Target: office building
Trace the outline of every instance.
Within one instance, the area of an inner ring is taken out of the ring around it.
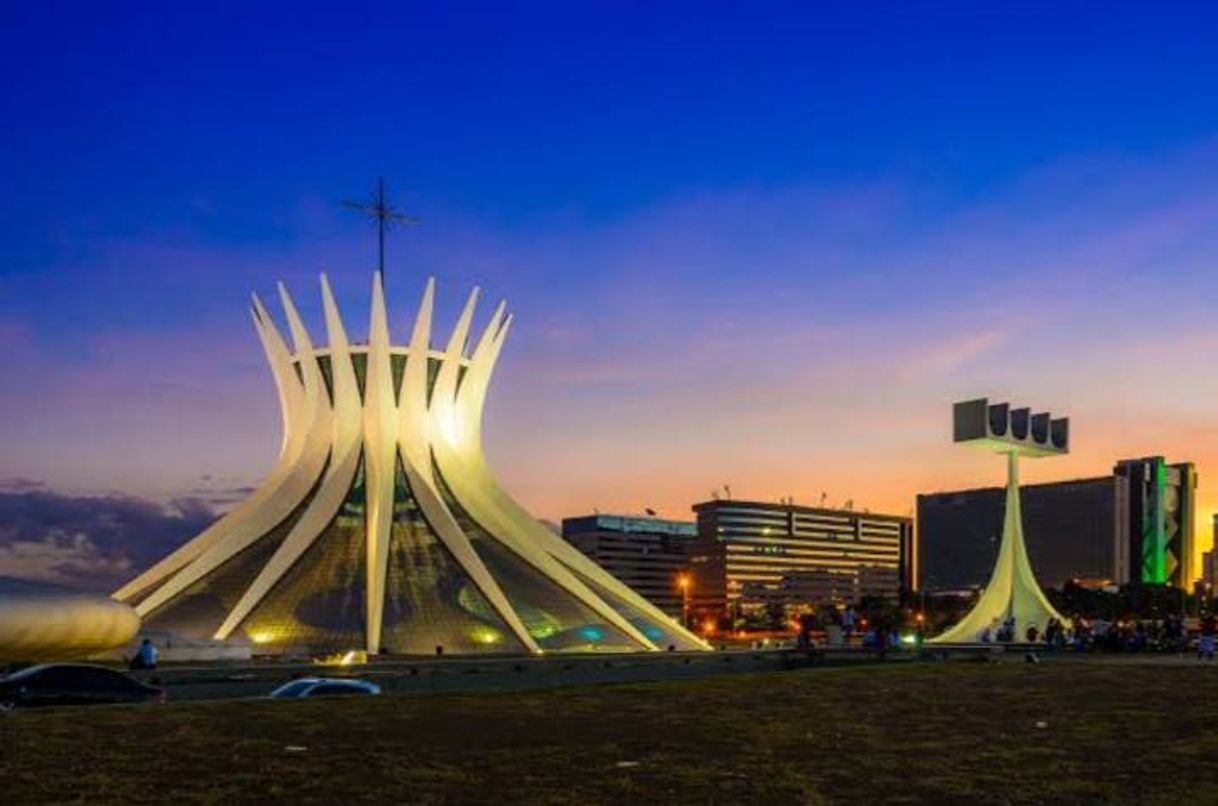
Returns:
[[[1116,485],[1111,477],[1046,484],[1025,484],[1020,488],[1026,550],[1037,580],[1046,587],[1056,588],[1073,578],[1114,580],[1115,562]],[[917,501],[919,589],[930,591],[965,588],[986,585],[998,553],[1003,523],[1005,490],[995,487],[919,495]]]
[[[1218,589],[1218,514],[1214,514],[1212,524],[1212,536],[1211,549],[1202,554],[1199,582],[1207,595],[1213,595]]]
[[[587,516],[567,518],[562,521],[562,537],[619,580],[664,612],[674,617],[681,617],[683,608],[683,595],[678,586],[678,577],[687,569],[687,549],[696,534],[694,522],[667,520],[657,518],[597,514]]]
[[[790,608],[807,608],[823,602],[852,602],[868,594],[896,599],[911,584],[912,523],[910,518],[861,512],[749,501],[715,500],[694,505],[698,534],[689,547],[693,606],[700,618],[737,615],[745,608],[777,604]]]
[[[1111,475],[1070,481],[1022,485],[1021,496],[1027,553],[1037,578],[1045,587],[1060,587],[1067,582],[1167,584],[1191,590],[1194,576],[1192,538],[1197,473],[1191,463],[1167,464],[1161,456],[1117,462]],[[1004,491],[1000,486],[920,495],[917,499],[917,564],[919,588],[930,592],[986,585],[998,551],[1004,513]]]
[[[1167,464],[1161,456],[1119,462],[1114,471],[1118,484],[1119,507],[1123,517],[1118,520],[1116,580],[1121,583],[1134,582],[1169,585],[1191,591],[1197,573],[1193,565],[1196,473],[1192,463]]]

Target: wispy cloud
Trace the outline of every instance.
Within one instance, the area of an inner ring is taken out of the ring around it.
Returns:
[[[910,363],[908,371],[916,376],[925,373],[939,374],[954,371],[990,354],[1010,341],[1010,335],[1003,331],[991,329],[961,335],[943,343],[934,345],[918,356]]]

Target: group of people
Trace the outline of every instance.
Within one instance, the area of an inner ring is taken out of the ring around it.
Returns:
[[[1014,616],[1009,616],[998,625],[997,619],[994,619],[992,623],[983,630],[980,636],[981,643],[990,643],[994,641],[1001,643],[1009,643],[1014,641],[1015,637],[1016,622]]]
[[[1062,622],[1058,618],[1050,617],[1043,632],[1034,624],[1028,624],[1023,637],[1025,642],[1033,644],[1043,641],[1046,645],[1053,646],[1064,645],[1067,641],[1066,631]],[[1016,641],[1016,620],[1014,616],[1009,616],[999,624],[996,618],[982,633],[980,638],[983,643],[989,643],[995,641],[1002,643],[1010,643]]]
[[[1188,651],[1192,643],[1192,636],[1182,616],[1171,615],[1163,619],[1154,620],[1110,621],[1103,619],[1088,620],[1077,617],[1070,627],[1055,617],[1049,618],[1043,631],[1035,624],[1026,625],[1023,638],[1026,644],[1041,644],[1048,650],[1100,651],[1115,652],[1169,652],[1182,653]],[[1196,645],[1198,657],[1213,661],[1218,640],[1218,618],[1213,614],[1204,614],[1198,624]],[[1000,622],[996,619],[981,632],[980,639],[982,643],[1013,643],[1016,639],[1016,620],[1012,615]]]

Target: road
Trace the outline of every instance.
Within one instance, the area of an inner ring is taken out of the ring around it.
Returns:
[[[349,666],[297,664],[268,661],[240,665],[212,664],[168,667],[133,673],[140,679],[166,687],[170,702],[263,696],[286,681],[302,676],[357,677],[377,683],[387,693],[416,693],[532,689],[564,686],[699,678],[748,672],[773,671],[807,666],[826,667],[879,664],[875,654],[858,650],[826,651],[810,658],[784,650],[730,650],[708,653],[651,653],[632,655],[594,655],[538,657],[393,659]],[[913,654],[894,654],[886,662],[914,661]]]

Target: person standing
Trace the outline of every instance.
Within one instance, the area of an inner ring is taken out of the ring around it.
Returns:
[[[1201,618],[1200,633],[1198,641],[1198,660],[1205,659],[1213,662],[1215,651],[1215,637],[1218,632],[1218,622],[1213,613],[1207,613]]]
[[[130,665],[132,669],[156,669],[159,652],[148,638],[144,638],[137,652]]]
[[[848,646],[855,628],[856,616],[853,606],[847,605],[840,618],[843,635]]]

